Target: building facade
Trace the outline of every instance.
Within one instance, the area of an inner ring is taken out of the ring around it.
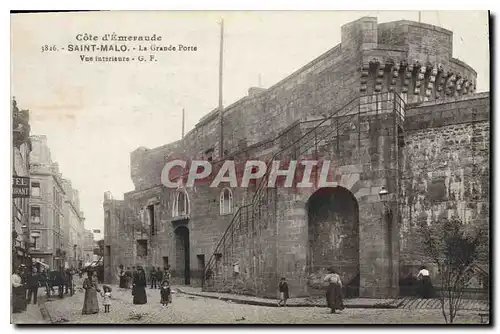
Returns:
[[[94,236],[91,230],[84,230],[83,235],[84,235],[83,246],[83,252],[84,266],[87,266],[91,264],[94,260],[95,259],[94,254],[94,250],[96,247],[95,243]]]
[[[33,241],[32,255],[34,259],[44,263],[52,268],[58,268],[65,265],[66,247],[64,236],[64,225],[65,221],[64,212],[65,191],[62,176],[59,170],[58,164],[52,161],[46,135],[31,136],[33,147],[30,166],[31,182],[30,215],[31,237]]]
[[[29,117],[29,111],[19,109],[14,98],[12,102],[13,132],[13,146],[12,150],[13,158],[12,172],[13,176],[29,177],[29,171],[31,144],[29,137],[30,132]],[[29,198],[13,198],[12,205],[12,264],[14,268],[22,264],[29,264],[29,206]]]
[[[72,268],[82,268],[84,264],[84,246],[85,228],[84,223],[85,219],[83,213],[80,209],[79,195],[78,191],[72,188],[71,180],[63,179],[63,186],[66,196],[64,202],[64,214],[63,237],[66,255],[66,261],[65,266]]]
[[[275,297],[279,277],[287,277],[291,297],[323,294],[317,283],[325,268],[333,266],[340,272],[351,296],[386,297],[399,295],[399,281],[426,261],[418,231],[420,224],[432,222],[439,218],[456,216],[471,224],[489,224],[489,93],[476,93],[476,72],[468,65],[452,56],[453,32],[435,26],[409,21],[401,21],[378,24],[376,18],[366,17],[342,26],[341,43],[268,89],[250,88],[249,95],[224,109],[222,137],[218,109],[208,113],[182,140],[153,149],[139,148],[131,153],[131,176],[135,189],[125,194],[123,200],[114,200],[108,192],[104,197],[105,237],[105,269],[108,281],[115,280],[118,265],[172,266],[174,284],[203,285],[203,289]],[[215,171],[228,159],[244,165],[248,159],[258,159],[269,164],[274,160],[330,160],[330,186],[321,186],[319,167],[302,168],[299,173],[311,175],[310,187],[266,187],[270,168],[264,173],[262,179],[244,188],[222,183],[217,187],[209,187],[209,182],[173,189],[162,186],[161,177],[165,162],[177,158],[209,161]],[[389,195],[381,198],[382,189]]]

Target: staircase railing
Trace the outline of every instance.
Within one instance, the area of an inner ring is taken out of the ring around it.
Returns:
[[[235,213],[232,219],[215,248],[206,265],[204,278],[206,278],[211,271],[214,276],[213,270],[214,262],[216,258],[217,254],[223,254],[223,250],[225,246],[226,239],[234,234],[234,232],[241,224],[241,216],[242,212],[255,207],[262,199],[264,193],[263,189],[266,189],[265,185],[268,181],[270,173],[269,168],[278,155],[296,145],[303,139],[314,132],[329,120],[347,115],[353,108],[359,106],[359,97],[354,98],[331,114],[327,117],[320,120],[314,120],[320,122],[303,135],[289,144],[279,150],[266,162],[266,171],[257,187],[250,203],[239,207]],[[282,133],[273,139],[273,141],[277,141],[292,130],[304,124],[313,122],[315,121],[305,121],[299,122]],[[349,118],[329,131],[328,128],[323,128],[319,134],[327,133],[328,136],[334,131],[338,131],[340,127],[350,122],[351,118]],[[316,136],[310,139],[316,144],[318,140],[318,133]],[[353,113],[351,117],[358,116],[359,113]],[[306,151],[310,149],[310,146],[305,148]],[[301,152],[297,154],[300,156]]]

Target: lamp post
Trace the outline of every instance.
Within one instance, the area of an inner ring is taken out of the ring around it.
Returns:
[[[390,205],[392,195],[388,191],[383,185],[379,193],[380,201],[382,202],[384,207],[383,214],[383,219],[387,227],[387,241],[389,266],[389,291],[392,296],[394,289],[394,276],[393,272],[394,268],[393,263],[393,235],[392,237],[393,229],[393,213],[392,209]]]

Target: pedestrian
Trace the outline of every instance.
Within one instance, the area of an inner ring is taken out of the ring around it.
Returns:
[[[99,306],[97,297],[97,293],[101,291],[98,286],[97,279],[95,275],[93,275],[93,271],[89,268],[87,271],[87,276],[84,280],[83,284],[83,288],[85,289],[84,303],[82,311],[82,314],[86,315],[87,314],[94,314],[99,313]]]
[[[342,293],[342,282],[340,277],[336,271],[332,268],[328,269],[329,274],[323,280],[328,283],[326,295],[327,302],[328,308],[330,308],[332,313],[336,313],[336,310],[341,310],[345,307],[343,306]]]
[[[280,296],[280,301],[278,302],[278,306],[280,306],[283,301],[283,306],[286,307],[286,303],[288,298],[289,298],[289,294],[288,285],[285,277],[282,277],[278,287],[279,288]]]
[[[171,274],[170,267],[169,265],[164,268],[164,280],[166,280],[169,282],[169,286],[171,282]]]
[[[27,302],[30,303],[33,298],[33,304],[37,305],[37,300],[38,290],[40,282],[40,277],[37,271],[36,267],[33,267],[31,272],[28,277],[27,281],[28,293],[28,297]]]
[[[11,277],[12,289],[12,302],[13,306],[12,311],[14,313],[18,313],[26,309],[26,294],[25,285],[22,279],[22,272],[24,268],[20,266],[14,272]]]
[[[147,299],[146,292],[145,288],[147,284],[146,281],[146,277],[143,268],[140,266],[138,266],[137,271],[134,276],[133,281],[132,293],[133,297],[133,304],[145,304],[147,303]]]
[[[162,286],[164,274],[162,270],[161,271],[160,267],[157,267],[156,276],[158,284],[158,286],[159,290]]]
[[[150,273],[151,287],[151,289],[156,289],[157,287],[156,280],[157,282],[157,274],[155,268],[156,267],[152,267],[152,269]]]
[[[124,266],[121,264],[120,263],[119,270],[119,287],[121,288],[125,288],[127,287],[126,282],[126,275],[124,270]]]
[[[103,302],[104,308],[105,308],[104,313],[109,313],[111,304],[111,293],[112,291],[110,287],[106,285],[104,285],[102,291]]]
[[[129,266],[126,270],[125,272],[125,276],[126,288],[129,289],[131,284],[132,278],[132,273]]]
[[[63,267],[61,267],[60,266],[59,271],[56,271],[55,276],[54,285],[58,286],[58,293],[60,299],[64,298],[64,292],[65,282],[64,278],[65,274],[64,273]]]
[[[168,281],[167,280],[163,280],[163,281],[161,284],[160,292],[161,300],[161,304],[164,306],[168,306],[168,304],[172,302],[171,297],[171,289]]]
[[[73,296],[73,280],[72,271],[68,268],[67,268],[64,273],[65,292],[67,295],[69,290],[70,296]]]
[[[420,280],[419,289],[418,293],[420,297],[425,299],[432,298],[433,294],[433,288],[429,272],[426,268],[425,266],[421,266],[420,269],[419,273],[418,273],[416,278]]]

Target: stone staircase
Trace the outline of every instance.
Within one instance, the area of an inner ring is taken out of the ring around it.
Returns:
[[[325,118],[317,119],[307,119],[297,123],[278,136],[272,146],[279,148],[267,162],[267,172],[260,180],[254,191],[251,202],[240,207],[235,213],[231,222],[216,247],[205,267],[203,290],[222,293],[235,293],[247,295],[262,296],[274,295],[276,290],[275,283],[276,263],[268,258],[275,256],[266,249],[266,245],[276,239],[277,233],[275,220],[278,213],[276,207],[277,189],[267,187],[270,167],[273,160],[297,160],[306,158],[317,160],[324,156],[330,158],[335,157],[336,163],[339,167],[343,164],[342,157],[338,155],[340,145],[353,135],[353,119],[358,117],[361,109],[360,100],[358,96]],[[311,182],[319,177],[319,168],[313,168]],[[235,264],[246,271],[243,275],[235,274],[234,270]]]
[[[399,300],[400,301],[399,308],[410,309],[441,309],[441,303],[438,298],[425,299],[410,297],[406,297]],[[460,310],[481,311],[487,311],[489,308],[489,302],[485,300],[462,299]],[[445,308],[447,305],[445,302]]]

